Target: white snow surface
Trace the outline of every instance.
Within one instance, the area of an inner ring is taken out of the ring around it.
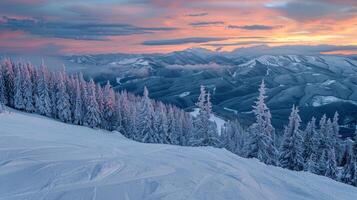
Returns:
[[[143,65],[148,66],[149,64],[149,62],[141,58],[126,58],[128,59],[124,59],[119,61],[109,63],[109,65],[115,66],[135,64],[138,65]]]
[[[176,200],[180,199],[213,200],[227,199],[252,200],[349,200],[357,199],[357,188],[334,181],[328,178],[319,176],[304,172],[295,172],[263,164],[254,159],[247,159],[241,158],[223,149],[207,147],[183,147],[171,145],[149,144],[138,143],[125,138],[120,134],[78,126],[65,124],[39,116],[25,113],[0,113],[0,200],[110,200],[114,199],[133,200],[154,200],[159,199]]]
[[[311,101],[312,101],[312,106],[316,107],[325,105],[338,102],[350,103],[356,105],[357,105],[357,102],[352,100],[347,100],[338,98],[334,96],[326,96],[316,95],[318,96],[314,96]]]
[[[189,93],[191,92],[184,92],[178,95],[181,99],[182,98],[185,97],[191,94]]]

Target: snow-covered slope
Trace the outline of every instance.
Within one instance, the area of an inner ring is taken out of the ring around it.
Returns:
[[[266,199],[277,200],[281,199],[348,200],[357,199],[357,188],[322,177],[303,172],[295,172],[275,167],[265,165],[255,160],[241,158],[223,149],[197,147],[197,148],[152,144],[142,144],[128,140],[119,134],[77,126],[68,125],[35,115],[14,112],[0,114],[0,200],[38,200],[42,199],[53,200],[82,200],[141,199],[237,199],[258,200]]]

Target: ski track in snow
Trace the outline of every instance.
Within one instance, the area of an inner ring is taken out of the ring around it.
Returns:
[[[158,199],[176,200],[181,199],[204,199],[283,200],[287,199],[322,200],[348,200],[357,199],[357,188],[337,182],[327,178],[303,172],[295,172],[263,164],[254,159],[247,159],[241,158],[225,150],[208,147],[183,147],[171,145],[137,143],[125,138],[118,133],[65,124],[39,116],[15,111],[0,114],[0,200],[68,200],[79,199],[98,200],[123,199],[127,200]]]

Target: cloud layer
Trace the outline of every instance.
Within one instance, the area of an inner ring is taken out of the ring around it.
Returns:
[[[263,25],[248,25],[240,26],[234,25],[230,25],[228,26],[227,27],[227,28],[232,29],[237,29],[252,30],[271,30],[277,27],[273,26]]]
[[[179,38],[175,39],[159,40],[151,40],[145,41],[141,44],[151,46],[172,45],[177,45],[193,43],[204,43],[216,41],[220,41],[227,40],[227,38],[223,38],[205,37],[191,37],[189,38]]]
[[[51,22],[42,20],[26,19],[17,19],[13,18],[3,17],[4,22],[0,24],[0,30],[3,29],[28,32],[32,34],[41,36],[46,37],[63,38],[67,39],[86,40],[107,40],[107,36],[119,36],[128,35],[143,34],[152,33],[156,31],[169,31],[174,30],[177,28],[165,27],[139,27],[127,24],[115,24],[93,23],[81,23],[59,22]]]
[[[299,45],[316,46],[325,45],[338,46],[342,44],[349,46],[357,45],[356,33],[357,29],[357,0],[219,0],[177,0],[173,1],[163,0],[78,0],[74,1],[66,0],[57,1],[51,0],[0,0],[0,47],[2,52],[49,52],[61,54],[84,53],[111,53],[115,52],[138,53],[151,53],[175,51],[193,47],[218,48],[223,51],[230,51],[238,47],[248,48],[255,45],[268,44],[272,46],[283,45],[295,46]],[[346,53],[357,54],[357,50],[352,49],[342,50]]]

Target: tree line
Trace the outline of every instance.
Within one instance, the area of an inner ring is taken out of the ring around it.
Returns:
[[[266,87],[263,80],[259,89],[259,95],[253,107],[253,111],[256,119],[254,123],[246,129],[243,129],[237,120],[226,123],[221,136],[223,142],[222,146],[240,156],[250,158],[255,158],[269,165],[273,165],[297,171],[305,171],[324,176],[355,186],[357,186],[357,129],[355,133],[355,140],[347,139],[342,139],[339,133],[339,114],[335,112],[334,117],[330,120],[324,114],[319,121],[314,117],[307,123],[306,127],[301,127],[301,120],[298,107],[293,106],[287,124],[284,128],[283,135],[278,135],[271,123],[272,117],[270,111],[265,102],[266,97]]]
[[[35,67],[30,63],[14,62],[7,58],[2,61],[0,71],[0,110],[6,106],[31,113],[35,113],[59,120],[66,123],[104,129],[111,131],[115,130],[127,137],[134,140],[147,143],[158,143],[188,146],[212,146],[226,149],[238,155],[248,158],[256,158],[264,163],[298,171],[302,170],[332,178],[352,185],[357,186],[357,145],[355,141],[349,140],[342,140],[339,135],[338,112],[333,119],[329,119],[324,115],[317,124],[314,117],[303,130],[301,124],[298,107],[293,106],[288,123],[285,127],[283,136],[278,135],[271,123],[272,116],[265,102],[266,97],[266,87],[263,80],[260,86],[258,98],[253,107],[253,112],[256,118],[255,123],[245,129],[240,124],[238,120],[233,120],[226,123],[219,134],[217,130],[217,125],[210,118],[212,114],[211,94],[202,85],[196,106],[200,109],[196,117],[175,106],[150,99],[148,88],[144,88],[143,96],[136,96],[125,91],[115,92],[109,82],[104,85],[96,84],[93,79],[85,80],[82,73],[69,75],[63,70],[59,72],[52,72],[42,63],[40,67]]]

